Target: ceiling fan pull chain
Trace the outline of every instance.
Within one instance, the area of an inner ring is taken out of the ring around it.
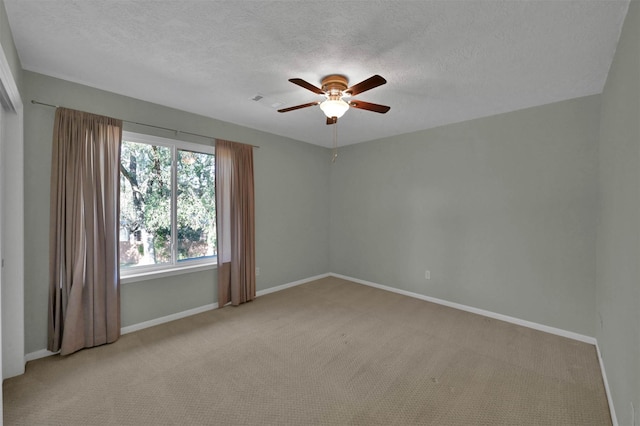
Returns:
[[[331,160],[334,164],[336,160],[338,155],[337,150],[337,120],[333,125],[333,144],[332,158]]]

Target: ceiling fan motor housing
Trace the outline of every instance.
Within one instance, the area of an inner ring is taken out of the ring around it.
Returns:
[[[329,75],[322,80],[322,90],[330,96],[342,96],[344,91],[348,88],[348,81],[346,77],[341,75]]]

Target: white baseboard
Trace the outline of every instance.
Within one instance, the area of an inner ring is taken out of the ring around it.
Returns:
[[[597,343],[595,345],[602,376],[604,385],[609,407],[612,423],[613,426],[618,426],[618,423],[612,398],[605,369],[604,363],[600,349]]]
[[[442,305],[496,319],[537,330],[595,345],[600,366],[609,407],[613,426],[618,426],[617,419],[601,353],[595,337],[588,336],[549,326],[476,308],[469,306],[395,288],[335,273],[326,273],[293,282],[257,291],[256,296],[258,297],[331,276],[364,285]],[[121,328],[121,334],[125,334],[211,310],[217,309],[219,304],[213,303],[129,326]],[[60,352],[53,352],[43,349],[25,355],[25,362],[57,354]]]
[[[602,357],[596,338],[545,325],[524,320],[464,305],[411,292],[363,280],[334,273],[329,273],[330,276],[347,280],[368,286],[427,301],[496,319],[541,331],[594,345],[596,350],[603,380],[613,426],[618,426],[618,423]]]
[[[330,276],[329,272],[324,274],[318,275],[300,280],[293,282],[277,286],[268,288],[264,290],[257,291],[256,295],[259,297],[268,294],[286,289],[317,280]]]
[[[126,334],[172,321],[180,319],[218,308],[218,303],[214,303],[161,317],[124,327],[121,328],[121,334]],[[328,277],[331,274],[327,273],[288,283],[255,292],[257,297],[272,293],[296,286],[309,282]],[[45,349],[32,352],[25,355],[25,363],[34,360],[58,354],[60,352],[52,352]]]
[[[50,356],[58,354],[60,352],[52,352],[45,349],[44,349],[29,353],[25,355],[25,363],[29,361],[30,361]]]
[[[214,303],[183,311],[162,317],[124,327],[121,328],[121,334],[126,334],[130,333],[165,323],[191,316],[218,308],[218,303]]]
[[[218,303],[213,303],[173,314],[121,328],[121,334],[126,334],[165,323],[180,319],[219,308]],[[329,276],[329,274],[324,274],[281,285],[262,290],[256,292],[257,297],[282,290]]]
[[[255,296],[259,297],[330,276],[343,279],[376,288],[450,307],[496,319],[580,341],[598,346],[595,338],[564,330],[488,311],[457,303],[431,297],[359,279],[334,273],[326,273],[258,291]],[[126,334],[186,317],[218,308],[218,303],[213,303],[162,317],[121,328],[121,334]],[[25,354],[25,362],[56,354],[45,349]],[[598,356],[601,356],[598,349]],[[608,390],[606,379],[605,384]]]
[[[217,308],[217,303],[214,303],[191,309],[151,320],[128,326],[121,328],[121,335],[130,333],[157,325],[183,318],[200,313],[215,309]],[[45,349],[25,354],[25,363],[34,360],[58,354],[60,352],[52,352]]]
[[[334,273],[330,273],[329,275],[372,287],[423,300],[442,305],[499,320],[564,337],[595,345],[597,340],[593,337],[584,335],[561,329],[497,313],[469,306],[432,297],[395,288],[371,282]]]

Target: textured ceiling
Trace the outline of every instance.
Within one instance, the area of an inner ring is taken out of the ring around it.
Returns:
[[[275,109],[323,99],[287,81],[295,76],[318,86],[323,76],[338,73],[347,76],[351,85],[379,73],[389,83],[359,95],[356,99],[392,106],[386,115],[351,108],[337,124],[340,146],[602,92],[628,6],[628,0],[468,1],[227,1],[3,0],[23,68],[32,71],[323,146],[331,146],[332,132],[318,106],[280,114]],[[258,101],[251,100],[258,94],[264,97]]]

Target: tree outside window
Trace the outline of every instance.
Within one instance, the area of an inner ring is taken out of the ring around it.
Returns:
[[[120,265],[122,270],[170,266],[198,260],[212,262],[216,255],[215,203],[215,162],[212,147],[137,135],[133,136],[127,133],[122,141],[120,171],[121,179],[120,202]]]

